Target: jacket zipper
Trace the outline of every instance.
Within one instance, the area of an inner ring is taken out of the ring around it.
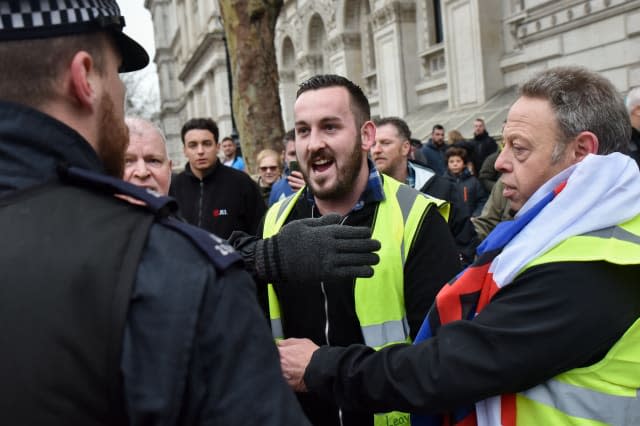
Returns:
[[[324,281],[320,281],[321,289],[324,301],[325,321],[325,327],[324,332],[327,345],[330,346],[329,332],[330,330],[328,308],[328,299],[327,294],[325,288]],[[343,426],[342,410],[338,406],[338,412],[339,422],[340,426]],[[340,225],[344,224],[348,216],[347,214],[341,221]],[[313,217],[313,210],[312,208],[312,219]]]
[[[330,346],[329,333],[329,329],[330,329],[329,325],[328,310],[328,300],[325,288],[324,281],[320,281],[321,289],[324,301],[325,321],[325,326],[324,330],[326,343]],[[338,412],[339,422],[340,426],[343,426],[342,411],[338,406]]]
[[[203,180],[200,180],[200,192],[198,210],[198,227],[202,228],[202,217],[203,203],[204,185]]]

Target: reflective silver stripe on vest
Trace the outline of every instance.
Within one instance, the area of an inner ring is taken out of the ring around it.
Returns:
[[[640,399],[638,391],[635,397],[627,397],[608,394],[572,385],[556,380],[551,380],[546,383],[520,393],[528,398],[542,404],[554,407],[570,416],[593,420],[615,426],[640,425]]]
[[[271,325],[272,337],[275,339],[284,339],[284,334],[281,319],[282,318],[270,319]],[[274,222],[273,226],[277,226],[278,221],[279,221],[282,214],[284,213],[291,202],[295,198],[296,192],[282,200],[276,216]]]
[[[618,226],[614,226],[582,234],[583,236],[587,236],[601,238],[611,238],[633,243],[640,245],[640,237]]]
[[[397,200],[402,213],[403,219],[403,223],[406,224],[408,218],[412,208],[419,193],[410,187],[405,185],[400,185],[396,195]],[[406,249],[404,245],[404,237],[401,244],[401,258],[403,266],[404,266],[406,259]]]
[[[364,339],[366,345],[375,348],[383,346],[390,343],[396,343],[405,342],[409,333],[409,327],[406,317],[401,320],[386,321],[385,323],[361,327]]]
[[[277,223],[281,216],[285,211],[287,207],[291,202],[295,196],[295,193],[288,197],[283,200],[279,209],[278,210],[275,220],[275,223]]]
[[[271,325],[272,337],[275,339],[283,339],[284,335],[281,320],[280,318],[276,319],[271,319]]]

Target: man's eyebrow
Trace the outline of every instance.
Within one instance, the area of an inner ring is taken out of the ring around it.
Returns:
[[[328,116],[330,117],[325,117],[320,120],[321,122],[336,121],[342,121],[342,117],[340,116]]]
[[[324,117],[320,119],[319,120],[320,123],[342,121],[342,117],[340,116],[327,116],[329,117]],[[308,122],[304,120],[300,120],[295,122],[295,125],[308,125]]]

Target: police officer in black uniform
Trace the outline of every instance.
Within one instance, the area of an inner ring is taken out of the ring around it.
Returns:
[[[307,424],[279,369],[277,352],[255,298],[255,288],[238,255],[223,241],[171,218],[175,204],[169,198],[157,198],[108,175],[121,177],[127,134],[123,115],[124,88],[117,74],[144,68],[150,59],[142,47],[121,32],[125,22],[114,0],[38,1],[0,0],[0,236],[0,416],[6,425],[132,425],[189,424],[298,425]]]

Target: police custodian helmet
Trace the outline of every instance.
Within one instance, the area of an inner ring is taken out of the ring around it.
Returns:
[[[98,31],[106,31],[112,34],[122,56],[121,72],[135,71],[144,68],[149,62],[149,56],[142,46],[122,32],[125,21],[115,0],[0,0],[0,41],[33,39],[54,37]]]

